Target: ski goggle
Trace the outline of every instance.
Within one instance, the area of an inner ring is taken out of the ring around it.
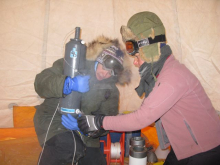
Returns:
[[[126,50],[128,54],[133,56],[137,53],[139,52],[139,48],[142,47],[147,46],[151,44],[153,44],[159,42],[165,42],[166,40],[166,39],[165,35],[158,35],[157,37],[156,35],[154,39],[150,38],[152,37],[147,38],[137,41],[133,40],[129,40],[125,42],[126,48]]]
[[[122,72],[123,71],[123,67],[121,63],[116,59],[113,57],[109,55],[106,55],[103,59],[103,60],[102,64],[104,69],[110,71],[111,75],[115,76]]]

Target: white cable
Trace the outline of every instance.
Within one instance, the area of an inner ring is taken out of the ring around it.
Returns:
[[[38,165],[40,164],[40,162],[44,149],[47,137],[50,127],[52,123],[54,117],[57,111],[59,104],[59,102],[57,106],[57,107],[53,115],[50,123],[47,130],[44,142],[43,146],[42,151],[39,158]]]
[[[66,36],[64,38],[64,42],[65,44],[67,39],[73,32],[74,34],[75,30],[75,29],[72,30],[66,34]],[[65,45],[64,43],[63,47],[62,51],[64,55],[65,53],[64,48],[65,50]]]
[[[120,143],[118,142],[114,143],[111,143],[111,152],[110,150],[111,154],[111,158],[116,159],[120,158],[121,154]]]
[[[74,146],[74,152],[73,156],[72,165],[73,165],[76,151],[76,145],[75,136],[73,132],[74,131],[70,131],[72,132],[75,145]],[[81,139],[82,141],[82,136],[80,132],[78,130],[78,135],[79,133]],[[78,162],[75,164],[78,165]]]
[[[43,146],[42,151],[41,153],[38,161],[38,165],[39,165],[41,159],[44,149],[48,133],[54,117],[57,111],[59,104],[58,102],[58,104],[54,114],[53,115],[53,116],[47,130]],[[73,165],[74,159],[75,158],[76,146],[75,138],[73,132],[71,131],[72,132],[75,145],[75,149],[73,157],[72,165]],[[68,36],[74,32],[75,32],[75,28],[74,30],[71,30],[65,37],[64,42],[65,42]],[[65,59],[64,57],[64,61],[69,65]],[[64,51],[64,45],[63,47],[63,53]],[[79,163],[75,164],[77,165]],[[81,138],[82,140],[82,137]]]
[[[47,137],[50,127],[52,123],[54,117],[56,113],[59,106],[59,102],[57,106],[57,107],[54,113],[50,123],[47,130],[44,142],[43,146],[42,151],[39,158],[38,165],[40,164],[40,162],[44,149]],[[74,152],[73,156],[72,165],[73,165],[76,151],[76,144],[75,137],[72,131],[71,131],[73,135],[74,143]],[[79,163],[75,164],[77,165]],[[82,140],[82,137],[81,138]]]
[[[73,131],[71,131],[73,135],[74,143],[75,144],[74,147],[74,152],[72,161],[72,165],[73,165],[76,151],[76,144],[75,137]],[[78,164],[78,163],[77,162],[77,164]]]
[[[76,144],[75,137],[73,131],[71,131],[73,135],[74,143],[74,152],[72,161],[72,165],[73,165],[76,151]],[[76,29],[72,30],[65,36],[64,43],[66,41],[68,36],[72,34],[72,33],[76,31],[74,30]],[[73,68],[66,60],[64,55],[64,61],[68,64],[66,65],[68,65],[72,68]],[[63,54],[64,54],[64,50],[65,46],[63,46]],[[77,161],[76,165],[79,163]],[[80,136],[81,136],[81,135],[80,134]],[[82,140],[82,137],[81,138]]]
[[[121,154],[121,150],[120,143],[118,142],[114,143],[111,143],[111,148],[110,155],[111,153],[111,158],[116,159],[115,164],[116,165],[117,165],[117,159],[120,159]]]

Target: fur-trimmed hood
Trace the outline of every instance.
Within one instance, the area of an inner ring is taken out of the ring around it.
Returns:
[[[104,49],[108,48],[113,45],[117,46],[115,47],[120,47],[120,48],[124,53],[124,58],[123,65],[124,69],[122,73],[119,75],[118,76],[118,82],[121,86],[122,85],[130,83],[131,77],[131,72],[129,63],[127,55],[120,44],[118,40],[119,39],[111,39],[102,35],[98,37],[89,43],[87,44],[87,48],[86,59],[91,61],[95,61],[96,59]]]

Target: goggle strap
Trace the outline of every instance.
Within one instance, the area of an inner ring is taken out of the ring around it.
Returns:
[[[147,38],[137,41],[138,47],[141,47],[156,43],[161,42],[165,42],[166,40],[166,39],[165,35],[158,35],[157,37],[156,35],[154,39],[150,38],[152,37]]]

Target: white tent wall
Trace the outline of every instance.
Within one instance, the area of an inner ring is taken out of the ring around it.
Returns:
[[[212,102],[216,110],[220,110],[220,54],[220,0],[118,0],[36,0],[0,0],[0,73],[1,77],[0,82],[0,127],[13,127],[12,110],[12,105],[25,106],[33,106],[39,104],[43,101],[36,93],[34,89],[34,81],[36,74],[48,67],[50,67],[55,60],[63,57],[65,43],[75,36],[74,30],[77,26],[81,27],[81,38],[87,43],[91,41],[96,37],[102,34],[112,38],[121,38],[119,29],[121,25],[125,25],[130,17],[135,13],[148,10],[154,12],[160,17],[166,28],[168,43],[171,47],[175,56],[180,62],[185,64],[198,78],[201,82]],[[137,95],[133,89],[139,84],[139,76],[136,68],[132,67],[133,75],[132,82],[129,86],[119,87],[120,93],[120,111],[132,111],[138,108],[142,101]],[[130,59],[132,64],[132,57]]]

